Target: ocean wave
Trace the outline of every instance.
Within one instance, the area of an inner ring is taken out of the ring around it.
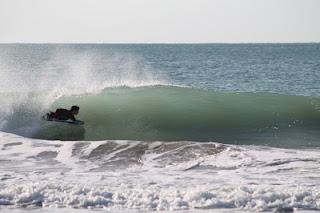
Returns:
[[[85,126],[75,126],[58,123],[41,121],[40,116],[45,113],[45,109],[30,111],[30,105],[20,108],[7,119],[6,131],[18,133],[15,129],[29,129],[21,135],[36,138],[54,140],[97,140],[116,139],[153,141],[157,140],[166,141],[188,140],[195,141],[216,141],[235,144],[256,144],[283,147],[318,147],[320,135],[319,127],[320,117],[319,107],[320,99],[315,97],[292,96],[266,93],[222,93],[185,87],[153,85],[155,86],[131,87],[114,87],[105,89],[99,93],[68,96],[64,96],[56,100],[50,107],[46,108],[47,111],[60,107],[68,108],[75,104],[81,107],[78,118],[85,121]]]

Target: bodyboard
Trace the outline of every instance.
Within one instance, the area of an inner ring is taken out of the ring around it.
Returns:
[[[71,121],[73,120],[65,120],[51,119],[46,115],[42,116],[42,119],[48,121],[58,122],[71,124],[76,125],[83,125],[84,123],[83,121],[79,120]]]

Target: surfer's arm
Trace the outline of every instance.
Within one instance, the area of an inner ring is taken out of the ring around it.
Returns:
[[[74,115],[70,115],[70,118],[69,119],[73,121],[76,121],[76,117],[75,119]]]

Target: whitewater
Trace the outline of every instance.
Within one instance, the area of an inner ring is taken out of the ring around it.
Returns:
[[[47,211],[51,212],[70,211],[81,212],[86,210],[133,211],[160,211],[182,210],[187,211],[304,211],[308,212],[320,210],[320,126],[320,99],[319,94],[320,44],[207,44],[191,45],[69,44],[1,44],[0,52],[0,212],[18,212],[28,210],[36,212]],[[85,125],[79,126],[43,121],[41,115],[60,107],[69,108],[73,105],[80,105],[79,119],[85,121]]]

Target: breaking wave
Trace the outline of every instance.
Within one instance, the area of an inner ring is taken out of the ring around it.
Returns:
[[[319,107],[320,99],[311,97],[293,96],[265,93],[222,93],[184,87],[154,85],[156,86],[107,88],[98,93],[88,93],[80,95],[64,96],[58,99],[49,107],[40,111],[30,111],[29,105],[25,108],[21,108],[9,118],[7,124],[4,128],[9,132],[22,132],[22,135],[34,138],[54,140],[111,140],[174,141],[180,140],[197,141],[216,141],[235,144],[247,144],[268,145],[282,147],[315,147],[319,147],[320,131],[319,127],[320,117]],[[41,121],[40,116],[47,111],[60,107],[68,108],[75,104],[81,107],[79,118],[85,122],[85,126],[77,126],[51,122]]]

